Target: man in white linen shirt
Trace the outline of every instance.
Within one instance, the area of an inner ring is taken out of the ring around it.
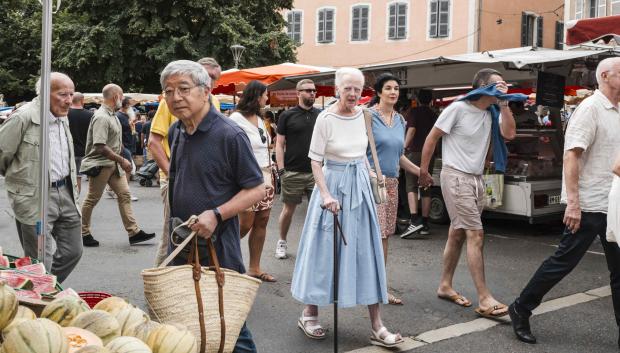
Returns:
[[[71,79],[65,74],[54,72],[51,76],[49,127],[49,136],[50,166],[49,173],[48,236],[46,240],[46,257],[45,266],[61,283],[68,276],[79,261],[82,254],[81,219],[77,202],[78,193],[74,152],[67,116],[74,92],[74,85]],[[40,217],[40,190],[39,186],[40,160],[39,154],[40,134],[40,96],[17,110],[0,129],[0,174],[6,177],[5,184],[16,221],[18,233],[25,255],[34,258],[38,258],[38,246],[36,224]],[[35,90],[40,93],[40,79]]]
[[[602,244],[610,273],[611,291],[616,323],[620,327],[620,248],[614,243],[607,242],[606,235],[607,212],[609,203],[608,196],[613,178],[613,162],[620,145],[620,116],[618,103],[620,99],[620,58],[609,58],[600,62],[596,71],[596,76],[599,87],[592,96],[582,102],[571,117],[565,136],[562,197],[562,202],[567,205],[564,217],[565,229],[556,252],[542,263],[519,296],[508,308],[514,331],[518,339],[527,343],[536,343],[536,338],[531,332],[529,322],[530,313],[542,302],[543,297],[577,265],[598,235]]]

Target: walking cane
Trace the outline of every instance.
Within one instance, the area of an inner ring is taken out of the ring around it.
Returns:
[[[343,242],[346,247],[347,242],[338,219],[338,215],[335,213],[333,213],[334,231],[334,246],[333,248],[334,266],[333,278],[334,286],[333,294],[334,298],[334,353],[338,353],[338,309],[339,277],[339,268],[338,245],[339,244],[338,231],[339,231]],[[323,209],[327,208],[323,205],[321,205],[322,210]]]

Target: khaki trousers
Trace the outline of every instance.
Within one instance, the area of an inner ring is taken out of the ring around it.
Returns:
[[[168,197],[168,179],[165,177],[160,177],[160,188],[164,209],[164,218],[162,235],[159,243],[158,248],[156,255],[155,266],[158,267],[168,255],[169,238],[169,229],[170,207]]]
[[[135,220],[131,206],[131,202],[129,189],[127,181],[124,176],[119,176],[116,167],[104,167],[98,176],[89,178],[89,182],[88,193],[82,205],[82,235],[91,234],[90,226],[91,222],[92,211],[99,201],[104,191],[106,185],[109,185],[110,187],[117,196],[118,207],[124,227],[130,237],[138,233],[140,230]]]

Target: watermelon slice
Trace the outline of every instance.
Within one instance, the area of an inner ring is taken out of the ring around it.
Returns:
[[[43,263],[37,263],[35,264],[27,265],[23,266],[18,269],[21,272],[27,272],[35,274],[43,275],[47,273],[45,267]]]
[[[20,298],[26,298],[42,300],[42,296],[38,293],[32,290],[17,290],[16,293],[17,297]]]
[[[4,256],[0,256],[0,267],[9,268],[10,268],[10,262],[8,258],[9,257]]]
[[[4,280],[9,286],[15,289],[22,289],[31,290],[35,287],[33,283],[28,277],[24,276],[14,273],[10,273],[0,273],[0,279]]]
[[[32,261],[30,257],[24,257],[14,260],[15,267],[18,268],[32,264]]]
[[[34,286],[33,290],[40,294],[47,293],[53,293],[57,291],[56,289],[57,281],[56,276],[44,274],[42,275],[26,272],[22,272],[18,270],[0,270],[0,278],[7,277],[20,276],[24,278],[28,279],[32,282]]]

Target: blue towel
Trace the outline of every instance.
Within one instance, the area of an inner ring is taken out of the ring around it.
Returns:
[[[505,173],[507,162],[508,149],[502,136],[499,121],[500,109],[497,105],[493,104],[486,109],[491,113],[492,121],[491,137],[492,139],[494,165],[497,172]],[[467,100],[474,101],[479,99],[483,96],[494,96],[501,100],[514,101],[525,101],[529,97],[521,93],[511,94],[504,94],[496,88],[496,84],[492,84],[486,86],[480,87],[471,91],[458,100]]]

